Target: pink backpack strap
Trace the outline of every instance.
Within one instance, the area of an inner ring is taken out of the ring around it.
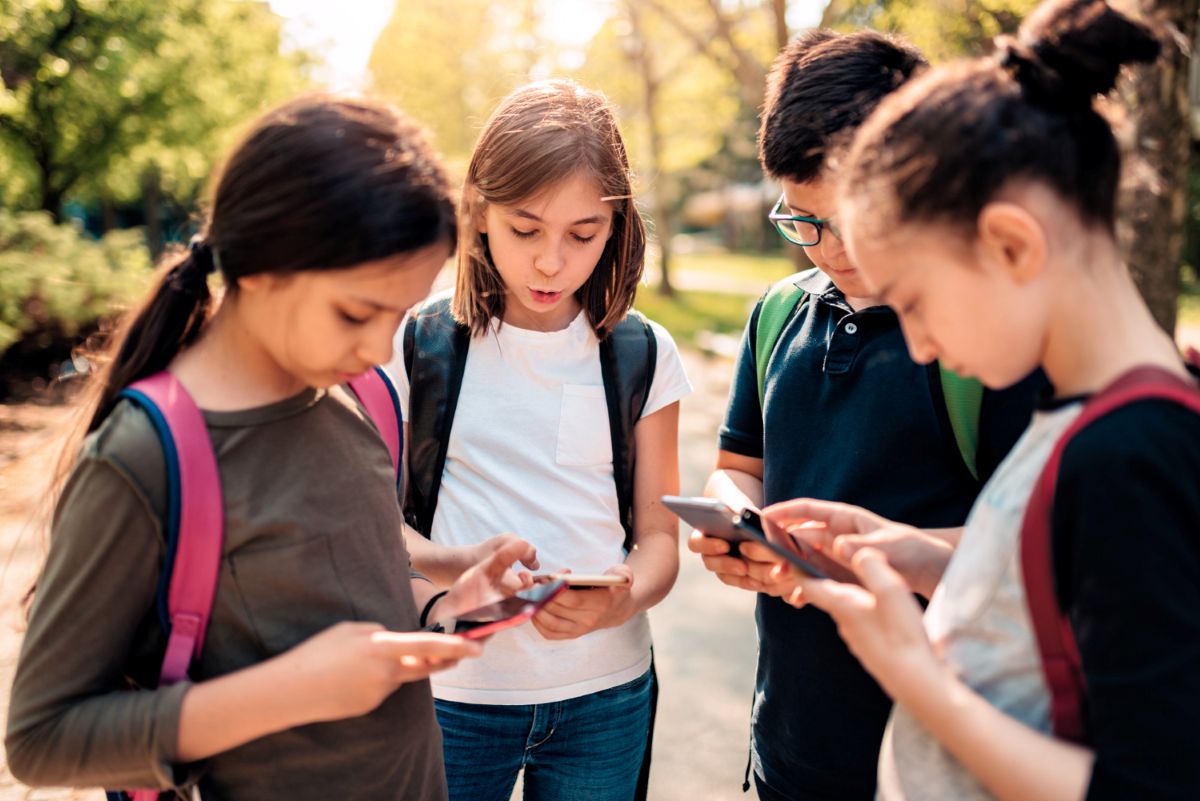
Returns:
[[[1054,493],[1063,452],[1073,437],[1092,422],[1127,404],[1146,399],[1162,399],[1177,402],[1200,413],[1200,393],[1196,385],[1160,368],[1145,367],[1132,370],[1089,399],[1079,416],[1059,439],[1034,488],[1024,516],[1021,538],[1021,559],[1026,598],[1050,696],[1051,721],[1055,735],[1076,742],[1085,742],[1086,734],[1082,708],[1085,688],[1081,657],[1068,619],[1059,606],[1055,588],[1051,527]]]
[[[168,534],[167,570],[171,571],[166,601],[170,629],[158,685],[166,686],[185,679],[191,664],[201,653],[218,581],[223,542],[223,501],[215,456],[203,415],[176,377],[165,371],[134,383],[121,394],[137,402],[150,415],[163,443],[168,472],[169,508],[164,527]],[[154,801],[159,798],[158,790],[129,790],[132,801]]]
[[[165,371],[134,383],[129,389],[149,398],[165,420],[171,437],[178,470],[178,532],[167,599],[170,633],[159,684],[168,685],[186,678],[190,663],[201,654],[217,585],[223,540],[223,501],[215,456],[203,415],[187,392],[174,376]]]
[[[349,385],[362,404],[368,416],[372,419],[384,440],[392,460],[394,470],[399,478],[403,446],[403,429],[398,396],[391,382],[381,368],[375,367],[349,381]]]

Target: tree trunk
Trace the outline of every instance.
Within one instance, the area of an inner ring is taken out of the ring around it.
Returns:
[[[1187,204],[1191,143],[1191,112],[1189,93],[1190,46],[1195,40],[1200,0],[1138,0],[1144,17],[1168,19],[1174,27],[1158,63],[1138,68],[1122,84],[1122,94],[1129,102],[1129,124],[1134,153],[1127,156],[1126,168],[1131,179],[1121,194],[1118,233],[1132,274],[1157,322],[1169,333],[1174,333],[1180,284],[1180,261]]]
[[[38,159],[38,208],[50,214],[56,224],[60,224],[62,220],[62,206],[63,192],[54,185],[52,167],[46,162]]]
[[[101,230],[104,235],[117,228],[117,224],[116,207],[112,199],[109,195],[105,194],[101,200]]]
[[[786,19],[787,9],[787,0],[772,0],[772,6],[775,36],[775,41],[777,50],[782,50],[788,43],[790,39],[790,33]]]
[[[655,73],[651,55],[643,34],[639,8],[636,2],[627,2],[626,6],[630,21],[631,46],[628,52],[638,69],[642,82],[643,112],[646,118],[648,131],[650,172],[654,180],[652,196],[655,237],[659,246],[659,261],[660,275],[658,287],[659,294],[668,297],[674,295],[674,288],[670,278],[672,250],[671,246],[672,228],[670,220],[669,196],[661,168],[663,148],[660,113],[658,108],[660,82]]]
[[[142,185],[143,205],[145,220],[145,239],[153,262],[157,262],[163,253],[165,248],[161,217],[161,176],[157,168],[152,165],[146,169],[142,176]]]

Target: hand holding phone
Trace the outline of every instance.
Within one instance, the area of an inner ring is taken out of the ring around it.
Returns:
[[[632,592],[635,578],[631,568],[625,564],[615,566],[600,576],[577,576],[573,591],[562,593],[536,615],[532,622],[535,629],[548,640],[574,639],[599,629],[621,625],[638,611]],[[588,581],[597,579],[606,586],[589,586]],[[574,574],[563,574],[559,579],[565,582]]]
[[[748,508],[739,513],[735,512],[719,500],[707,498],[663,496],[662,502],[683,520],[708,536],[724,539],[734,545],[744,542],[757,542],[807,575],[817,578],[827,578],[827,574],[804,556],[768,538],[757,509]]]
[[[533,618],[535,614],[566,589],[565,581],[549,581],[537,584],[512,596],[461,614],[449,621],[439,624],[446,630],[470,640],[481,640],[499,631],[517,626]]]
[[[543,574],[533,576],[533,582],[538,583],[544,583],[554,581],[561,581],[566,584],[567,588],[572,590],[617,587],[622,587],[631,583],[628,576],[616,574],[587,574],[564,571],[555,573]]]

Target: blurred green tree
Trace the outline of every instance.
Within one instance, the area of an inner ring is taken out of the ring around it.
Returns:
[[[991,40],[997,35],[1015,32],[1023,18],[1038,4],[1039,0],[913,0],[831,0],[823,15],[821,26],[842,30],[853,30],[865,27],[902,34],[925,53],[931,61],[936,62],[956,57],[980,55],[991,50]]]
[[[126,201],[143,196],[153,202],[165,193],[192,202],[234,126],[258,109],[304,88],[311,57],[300,51],[281,53],[280,19],[262,2],[211,0],[0,0],[0,174],[9,179],[3,200],[12,206],[45,210],[58,221],[67,195]],[[147,208],[151,250],[161,247],[161,236],[155,229],[159,209]]]

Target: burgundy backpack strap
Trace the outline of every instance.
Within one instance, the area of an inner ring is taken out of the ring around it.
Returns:
[[[399,399],[393,386],[381,368],[375,367],[350,381],[349,385],[380,432],[388,449],[396,475],[399,477],[403,446],[402,418],[399,405]]]
[[[1080,655],[1069,621],[1059,606],[1054,581],[1051,523],[1054,493],[1063,452],[1073,437],[1092,422],[1127,404],[1146,399],[1163,399],[1177,402],[1200,413],[1200,392],[1194,384],[1159,368],[1145,367],[1132,370],[1089,399],[1079,416],[1058,440],[1033,490],[1024,517],[1021,538],[1021,559],[1026,598],[1049,692],[1051,721],[1056,736],[1082,743],[1086,738],[1082,707],[1085,684]]]

